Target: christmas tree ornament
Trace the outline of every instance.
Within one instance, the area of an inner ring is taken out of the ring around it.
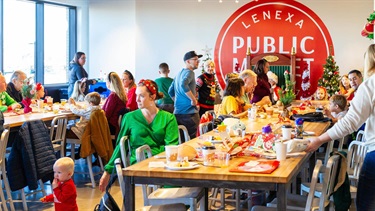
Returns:
[[[370,39],[371,41],[374,37],[374,33],[373,35],[374,29],[375,14],[375,10],[367,19],[367,22],[364,27],[362,31],[361,30],[361,35]]]

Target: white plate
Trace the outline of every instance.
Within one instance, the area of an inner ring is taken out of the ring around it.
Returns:
[[[177,164],[180,162],[172,162],[170,163],[165,165],[166,168],[170,170],[189,170],[194,169],[199,167],[199,164],[198,164],[194,162],[189,162],[189,166],[185,167],[177,167]]]
[[[213,144],[219,144],[223,143],[223,140],[211,140],[210,142]]]

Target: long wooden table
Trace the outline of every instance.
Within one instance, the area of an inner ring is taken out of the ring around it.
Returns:
[[[46,121],[50,121],[55,117],[64,115],[69,117],[67,118],[76,118],[78,117],[71,112],[58,113],[56,114],[52,112],[34,112],[32,113],[23,114],[8,116],[5,114],[4,120],[5,119],[4,125],[8,125],[11,128],[17,127],[21,126],[24,122],[28,121],[39,120]]]
[[[148,184],[197,187],[201,187],[205,188],[205,193],[206,207],[208,204],[208,188],[214,187],[219,188],[249,189],[262,190],[272,190],[277,191],[277,203],[278,210],[286,210],[287,192],[289,185],[302,169],[305,163],[309,161],[312,153],[308,153],[302,156],[287,158],[285,161],[281,161],[279,166],[272,174],[242,173],[229,172],[230,168],[244,161],[256,160],[258,158],[250,157],[238,157],[231,160],[228,168],[219,168],[202,166],[196,169],[184,171],[173,171],[163,168],[149,168],[149,162],[162,161],[153,157],[128,167],[123,170],[125,183],[125,189],[127,193],[124,198],[125,211],[135,210],[135,184]],[[330,123],[319,123],[305,122],[304,127],[305,131],[314,131],[315,135],[319,135],[328,129]],[[259,120],[256,122],[248,122],[246,126],[252,130],[259,130],[267,120]],[[196,147],[198,138],[185,143]]]

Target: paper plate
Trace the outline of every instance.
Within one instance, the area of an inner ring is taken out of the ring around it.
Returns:
[[[176,171],[183,170],[189,170],[199,168],[200,165],[194,162],[189,162],[189,166],[181,167],[178,166],[179,162],[172,162],[170,163],[165,165],[166,168],[170,170],[178,170]]]

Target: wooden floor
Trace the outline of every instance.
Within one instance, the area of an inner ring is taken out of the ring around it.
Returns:
[[[101,196],[103,195],[97,187],[92,189],[90,179],[88,175],[84,175],[76,174],[74,178],[77,190],[77,203],[80,211],[93,211],[95,207],[100,201]],[[53,203],[44,204],[38,201],[42,197],[42,193],[38,193],[27,197],[28,203],[28,209],[31,211],[54,211]],[[113,196],[117,202],[120,208],[122,207],[122,201],[121,192],[119,187],[116,182],[112,187],[111,192]],[[143,206],[143,200],[142,191],[140,186],[136,186],[136,209]],[[82,171],[86,170],[86,164],[84,159],[76,160],[76,171]],[[16,210],[23,210],[22,204],[19,200],[19,202],[15,202],[15,206]],[[235,210],[234,204],[227,204],[225,210]],[[13,192],[12,195],[13,199],[20,199],[20,194],[17,192]],[[51,186],[46,183],[45,188],[48,194],[51,193]],[[350,211],[356,210],[353,202]],[[96,176],[97,183],[99,181],[100,175]],[[93,171],[97,171],[100,169],[96,166]],[[248,210],[245,206],[241,211]],[[218,210],[214,208],[216,207],[211,207],[212,210]],[[216,205],[220,207],[220,204]]]

